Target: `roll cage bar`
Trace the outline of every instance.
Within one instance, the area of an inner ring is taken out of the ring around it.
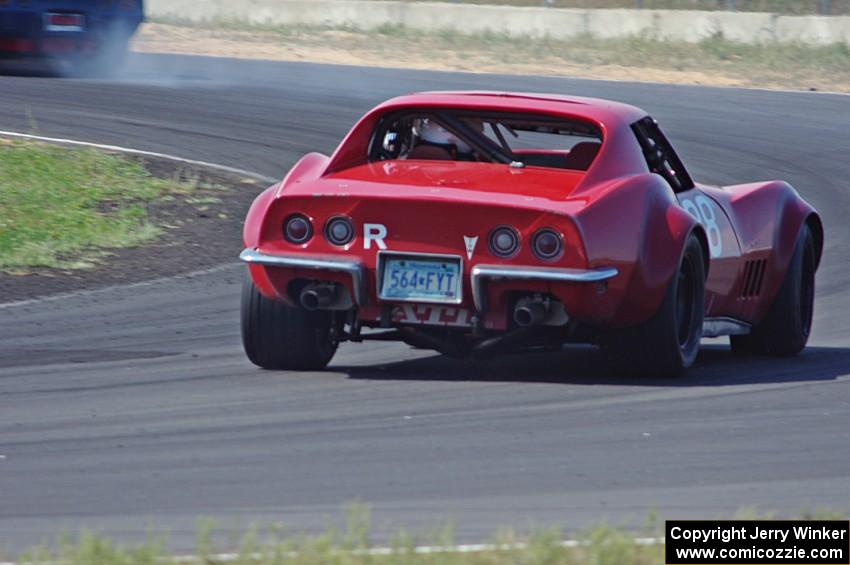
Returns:
[[[493,128],[498,144],[484,134],[473,129],[464,122],[464,118],[474,117],[483,121],[491,120],[495,121],[508,119],[517,120],[527,120],[539,123],[568,124],[575,126],[577,132],[581,132],[590,137],[602,138],[601,132],[594,126],[580,121],[535,114],[500,112],[481,112],[445,109],[424,109],[411,108],[392,112],[382,117],[375,128],[369,144],[368,156],[370,161],[386,160],[388,156],[383,147],[383,139],[393,124],[406,117],[413,119],[434,119],[442,126],[467,144],[479,153],[496,163],[507,164],[522,162],[522,157],[513,152],[499,129]]]

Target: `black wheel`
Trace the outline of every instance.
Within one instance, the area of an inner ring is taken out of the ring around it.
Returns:
[[[695,236],[691,236],[687,242],[678,271],[671,281],[662,303],[655,315],[645,323],[636,326],[609,331],[603,338],[602,349],[612,371],[619,374],[665,377],[679,376],[695,361],[699,348],[703,325],[705,281],[706,273],[702,246]]]
[[[808,226],[804,225],[801,230],[796,243],[794,254],[785,275],[781,288],[764,319],[752,329],[751,335],[730,336],[730,343],[734,354],[754,354],[780,356],[794,356],[804,348],[808,340],[813,319],[815,276],[817,258],[814,239]]]
[[[266,369],[316,370],[324,368],[334,355],[338,345],[331,337],[332,315],[326,311],[310,311],[268,299],[260,294],[247,274],[243,286],[241,305],[241,331],[244,350],[252,363]]]

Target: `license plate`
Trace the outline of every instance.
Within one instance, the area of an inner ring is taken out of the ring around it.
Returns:
[[[85,17],[81,14],[53,13],[44,13],[44,30],[54,32],[82,32],[85,28]]]
[[[450,258],[422,258],[406,257],[384,257],[383,270],[380,298],[388,300],[417,301],[455,303],[461,303],[460,259]]]

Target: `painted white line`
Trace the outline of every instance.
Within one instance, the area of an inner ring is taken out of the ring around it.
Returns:
[[[452,546],[415,546],[412,551],[417,554],[462,553],[470,553],[523,550],[529,547],[527,543],[513,543],[511,544],[464,544]],[[377,547],[360,550],[355,549],[349,553],[360,556],[380,556],[403,555],[407,552],[403,549],[396,549],[388,547]],[[222,553],[206,556],[207,561],[222,562],[232,562],[242,559],[259,560],[264,556],[259,553],[244,555],[233,553]],[[634,545],[645,546],[661,545],[665,542],[664,538],[649,537],[633,538]],[[179,555],[168,558],[172,562],[192,564],[202,562],[200,557],[196,555]],[[590,545],[588,541],[574,540],[564,540],[557,543],[559,547],[567,549]],[[29,565],[29,562],[0,562],[0,565]],[[286,556],[293,557],[297,556],[297,552],[287,552]],[[333,553],[341,555],[347,553],[340,550]]]
[[[281,180],[242,169],[230,167],[218,164],[184,158],[166,154],[118,146],[94,143],[62,138],[47,137],[24,133],[0,130],[0,137],[30,140],[65,145],[94,148],[102,150],[111,151],[132,155],[152,157],[211,169],[243,176],[259,181],[273,183]]]

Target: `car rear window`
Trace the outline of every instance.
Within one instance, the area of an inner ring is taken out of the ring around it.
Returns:
[[[374,135],[370,156],[372,160],[406,159],[471,161],[501,163],[509,163],[515,166],[535,166],[583,171],[588,169],[595,159],[602,142],[602,135],[597,127],[589,123],[537,115],[506,113],[462,112],[451,110],[430,110],[409,110],[392,114],[381,120]]]

